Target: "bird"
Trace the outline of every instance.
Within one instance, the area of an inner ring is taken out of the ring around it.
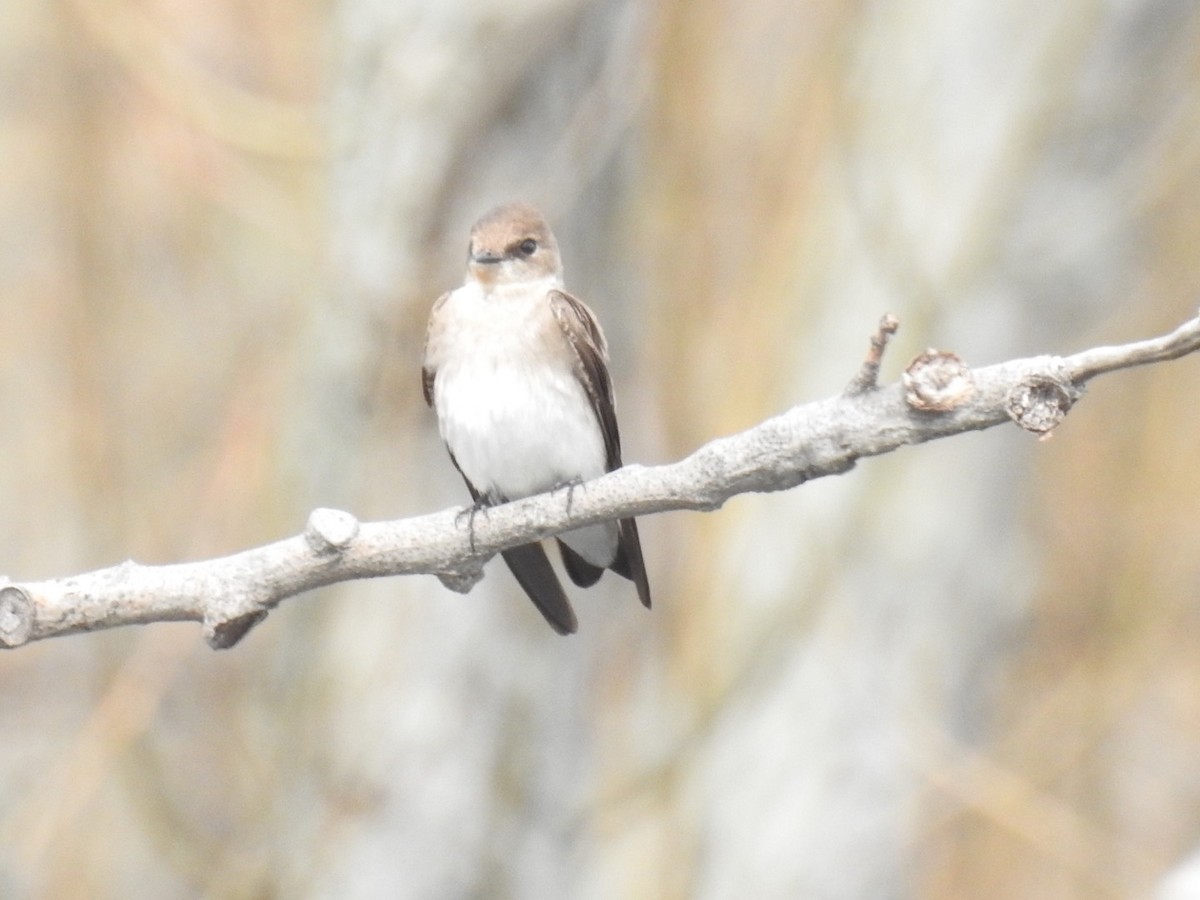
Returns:
[[[470,231],[464,284],[440,296],[431,308],[422,359],[422,396],[436,414],[440,435],[478,510],[567,486],[568,490],[623,465],[606,338],[595,315],[582,301],[564,290],[562,262],[557,242],[543,214],[525,202],[511,202],[483,214]],[[576,585],[589,588],[609,569],[633,582],[642,605],[651,608],[651,593],[635,518],[626,518],[569,530],[556,538],[565,572]],[[564,635],[578,631],[577,617],[551,565],[541,541],[506,549],[500,554],[522,588],[555,631]]]

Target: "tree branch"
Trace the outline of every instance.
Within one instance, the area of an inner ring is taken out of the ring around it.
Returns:
[[[842,395],[793,408],[746,431],[712,441],[677,463],[653,467],[631,465],[574,489],[569,505],[566,491],[553,492],[482,511],[474,520],[474,550],[469,539],[467,520],[457,509],[396,521],[361,523],[347,512],[319,509],[311,514],[303,534],[217,559],[149,567],[132,562],[72,577],[0,586],[0,646],[14,647],[43,638],[126,625],[185,620],[202,622],[207,643],[217,649],[231,647],[283,600],[318,587],[353,579],[410,574],[436,574],[450,588],[465,593],[481,578],[483,563],[502,549],[594,522],[675,510],[714,510],[737,493],[785,490],[813,479],[848,472],[860,458],[1009,421],[1037,434],[1047,434],[1070,410],[1091,378],[1110,371],[1175,359],[1200,350],[1200,316],[1159,338],[1112,347],[1095,348],[1066,357],[1041,356],[970,370],[955,354],[926,350],[908,366],[900,383],[876,385],[881,355],[897,323],[887,316],[881,322],[863,367]]]

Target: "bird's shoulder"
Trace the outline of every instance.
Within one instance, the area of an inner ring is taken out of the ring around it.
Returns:
[[[606,364],[608,360],[608,351],[607,342],[598,320],[589,307],[580,299],[561,289],[550,289],[547,294],[548,301],[557,323],[564,335],[573,346],[590,351]]]
[[[439,314],[450,298],[453,292],[447,291],[436,300],[431,309],[422,354],[422,392],[427,405],[432,407],[434,402],[434,385],[437,367],[431,351],[431,345],[436,338],[438,328],[440,323]]]

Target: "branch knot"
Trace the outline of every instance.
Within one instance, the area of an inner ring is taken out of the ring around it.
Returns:
[[[1080,395],[1080,391],[1069,383],[1045,374],[1032,374],[1024,377],[1009,392],[1006,398],[1006,411],[1015,423],[1025,430],[1045,436],[1063,420]]]
[[[357,518],[348,512],[326,508],[319,508],[312,511],[307,522],[304,537],[311,549],[319,554],[324,555],[343,551],[354,539],[358,534],[360,524]]]
[[[0,589],[0,643],[8,647],[19,646],[27,642],[33,629],[34,607],[33,602],[29,594],[21,588],[13,585],[9,585]]]
[[[973,373],[963,360],[953,352],[927,349],[912,361],[902,375],[906,403],[912,408],[924,412],[946,412],[954,409],[971,399],[976,389]]]

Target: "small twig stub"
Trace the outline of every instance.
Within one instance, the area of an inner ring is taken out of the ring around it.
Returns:
[[[871,339],[869,351],[859,371],[847,387],[844,393],[849,396],[859,395],[876,389],[878,385],[878,378],[883,355],[890,339],[897,331],[900,323],[897,317],[887,312],[881,319]]]

